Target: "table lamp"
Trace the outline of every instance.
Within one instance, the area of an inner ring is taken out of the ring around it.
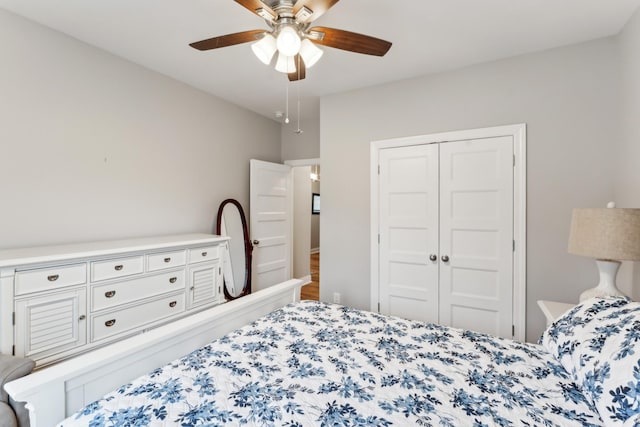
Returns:
[[[581,302],[587,299],[598,296],[625,295],[617,289],[615,279],[622,260],[636,261],[640,260],[640,209],[615,208],[615,203],[611,202],[604,208],[581,208],[573,210],[568,248],[568,252],[572,254],[594,258],[598,267],[600,279],[598,286],[583,292],[580,296]]]

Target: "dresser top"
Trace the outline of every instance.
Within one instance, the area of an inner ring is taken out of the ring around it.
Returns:
[[[104,241],[37,247],[0,250],[0,268],[61,261],[78,258],[83,258],[116,254],[126,252],[146,251],[181,246],[203,245],[227,241],[230,237],[199,233],[187,234],[149,237],[121,240]]]

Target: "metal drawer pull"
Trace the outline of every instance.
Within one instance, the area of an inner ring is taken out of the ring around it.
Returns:
[[[177,305],[177,301],[173,301],[169,303],[169,306],[173,308],[174,307]]]
[[[177,277],[171,277],[169,280],[169,282],[173,284],[174,283],[177,281]]]
[[[123,265],[117,265],[114,267],[116,271],[119,271],[123,269]]]
[[[57,274],[53,275],[49,275],[47,278],[48,280],[52,282],[57,280],[59,277],[59,275]]]
[[[204,257],[205,257],[209,254],[205,251],[200,254]]]
[[[116,323],[116,319],[113,319],[106,321],[105,324],[106,327],[110,327],[114,325]]]
[[[171,260],[171,258],[169,257],[165,258],[164,257],[164,262],[167,263],[169,263]]]
[[[112,298],[114,295],[115,297],[116,291],[107,291],[109,292],[105,292],[105,297],[108,298]]]
[[[80,321],[85,320],[86,316],[84,315],[80,315],[78,319]]]

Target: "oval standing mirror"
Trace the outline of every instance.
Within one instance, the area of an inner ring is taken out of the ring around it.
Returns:
[[[252,246],[249,240],[249,237],[246,220],[242,207],[238,201],[234,199],[226,199],[220,205],[217,216],[216,227],[216,234],[230,237],[228,255],[223,259],[224,293],[226,300],[232,300],[251,293],[251,258]]]

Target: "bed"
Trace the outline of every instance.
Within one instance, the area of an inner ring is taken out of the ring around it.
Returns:
[[[640,358],[640,307],[622,298],[594,300],[576,307],[548,328],[539,345],[517,342],[468,331],[390,317],[332,304],[307,301],[289,303],[177,359],[117,388],[73,413],[58,424],[63,427],[84,426],[204,425],[293,426],[323,425],[358,426],[414,425],[419,426],[570,426],[635,425],[639,424]]]

